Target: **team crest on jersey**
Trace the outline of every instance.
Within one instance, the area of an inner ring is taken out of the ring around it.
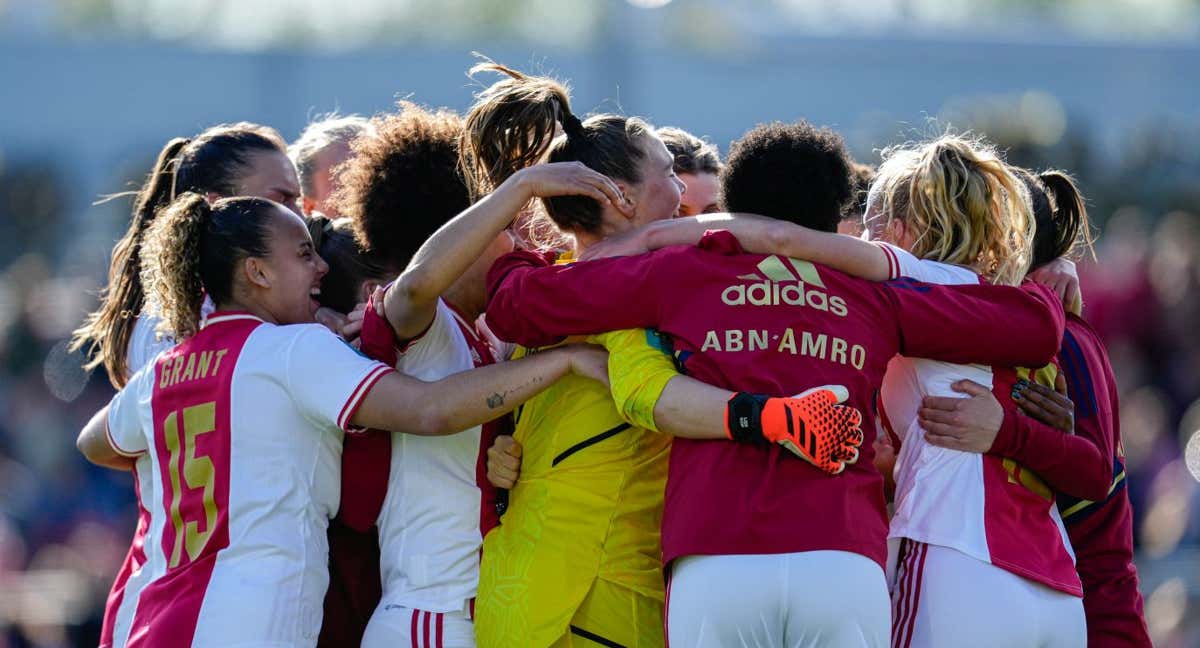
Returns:
[[[840,296],[829,296],[816,268],[811,262],[773,255],[762,260],[757,267],[761,274],[753,273],[737,276],[744,282],[724,288],[721,297],[724,304],[732,306],[773,306],[786,305],[807,307],[845,317],[848,313],[846,302]]]

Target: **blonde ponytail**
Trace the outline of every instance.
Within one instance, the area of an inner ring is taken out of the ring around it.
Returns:
[[[910,252],[921,258],[970,267],[994,283],[1012,285],[1019,283],[1029,268],[1035,223],[1032,217],[1029,195],[1024,184],[990,146],[958,136],[946,135],[924,145],[886,150],[878,178],[883,210],[889,219],[900,218],[916,236]]]

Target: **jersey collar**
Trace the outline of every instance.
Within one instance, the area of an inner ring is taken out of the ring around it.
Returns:
[[[217,311],[210,314],[201,324],[200,328],[202,329],[211,325],[240,320],[251,320],[261,322],[265,322],[261,318],[246,311]]]

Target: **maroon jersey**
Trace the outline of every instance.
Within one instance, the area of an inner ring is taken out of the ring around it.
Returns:
[[[1075,404],[1075,435],[1088,439],[1100,448],[1111,470],[1105,496],[1095,501],[1059,495],[1058,504],[1076,554],[1077,566],[1084,588],[1084,602],[1090,647],[1147,647],[1152,645],[1148,635],[1133,557],[1133,534],[1132,511],[1126,485],[1125,461],[1119,426],[1117,386],[1105,349],[1097,333],[1081,318],[1069,315],[1059,360],[1068,382],[1068,394]]]
[[[881,477],[873,467],[873,401],[889,359],[899,353],[949,361],[1041,366],[1059,347],[1064,318],[1057,298],[1043,287],[939,286],[903,279],[885,283],[868,282],[804,261],[745,253],[730,232],[709,232],[698,246],[666,248],[642,256],[554,266],[545,257],[521,251],[501,258],[489,272],[488,324],[499,338],[529,346],[545,346],[564,336],[638,327],[655,328],[673,337],[676,357],[686,373],[705,382],[728,389],[787,396],[821,384],[842,384],[850,390],[850,403],[863,413],[866,438],[859,461],[833,478],[775,446],[764,447],[676,438],[671,453],[662,535],[665,562],[684,555],[764,554],[843,549],[885,563],[887,524]]]

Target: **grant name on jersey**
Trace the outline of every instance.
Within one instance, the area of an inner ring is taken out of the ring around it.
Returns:
[[[174,359],[163,362],[159,379],[159,388],[166,388],[192,379],[204,379],[208,377],[217,375],[222,360],[228,352],[228,348],[214,351],[210,350],[177,355]]]

